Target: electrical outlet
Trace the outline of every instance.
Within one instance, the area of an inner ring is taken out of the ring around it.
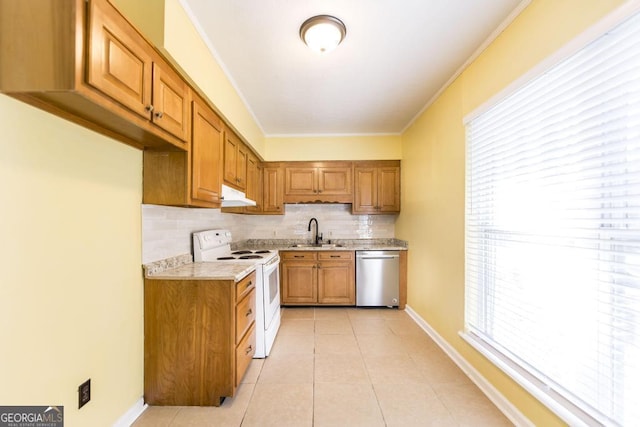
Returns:
[[[78,409],[79,409],[91,400],[91,381],[89,378],[87,381],[81,384],[78,388],[78,400],[79,404]]]

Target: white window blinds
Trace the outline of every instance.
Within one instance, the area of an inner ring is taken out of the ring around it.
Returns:
[[[570,411],[584,424],[637,425],[640,421],[640,16],[633,17],[467,123],[466,216],[466,336],[475,345],[534,379],[540,394],[571,407]]]

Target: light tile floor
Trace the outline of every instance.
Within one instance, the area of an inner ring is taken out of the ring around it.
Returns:
[[[270,356],[266,359],[254,359],[235,397],[226,399],[221,407],[149,407],[135,423],[134,427],[189,426],[279,426],[350,426],[475,426],[508,426],[512,425],[501,413],[405,312],[392,309],[340,308],[283,308],[282,325]]]

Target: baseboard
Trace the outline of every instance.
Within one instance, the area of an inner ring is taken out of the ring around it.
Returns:
[[[479,388],[496,406],[507,418],[517,426],[528,427],[535,427],[533,423],[527,418],[490,383],[470,364],[446,341],[419,315],[408,305],[404,308],[407,313],[438,345],[452,360]]]
[[[135,404],[113,424],[113,427],[130,427],[141,414],[147,409],[148,405],[144,403],[143,397],[139,398]]]

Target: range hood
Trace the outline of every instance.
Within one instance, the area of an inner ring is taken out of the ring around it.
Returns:
[[[221,207],[233,207],[252,206],[256,206],[256,202],[245,197],[245,193],[223,184],[222,185],[221,192],[222,200]]]

